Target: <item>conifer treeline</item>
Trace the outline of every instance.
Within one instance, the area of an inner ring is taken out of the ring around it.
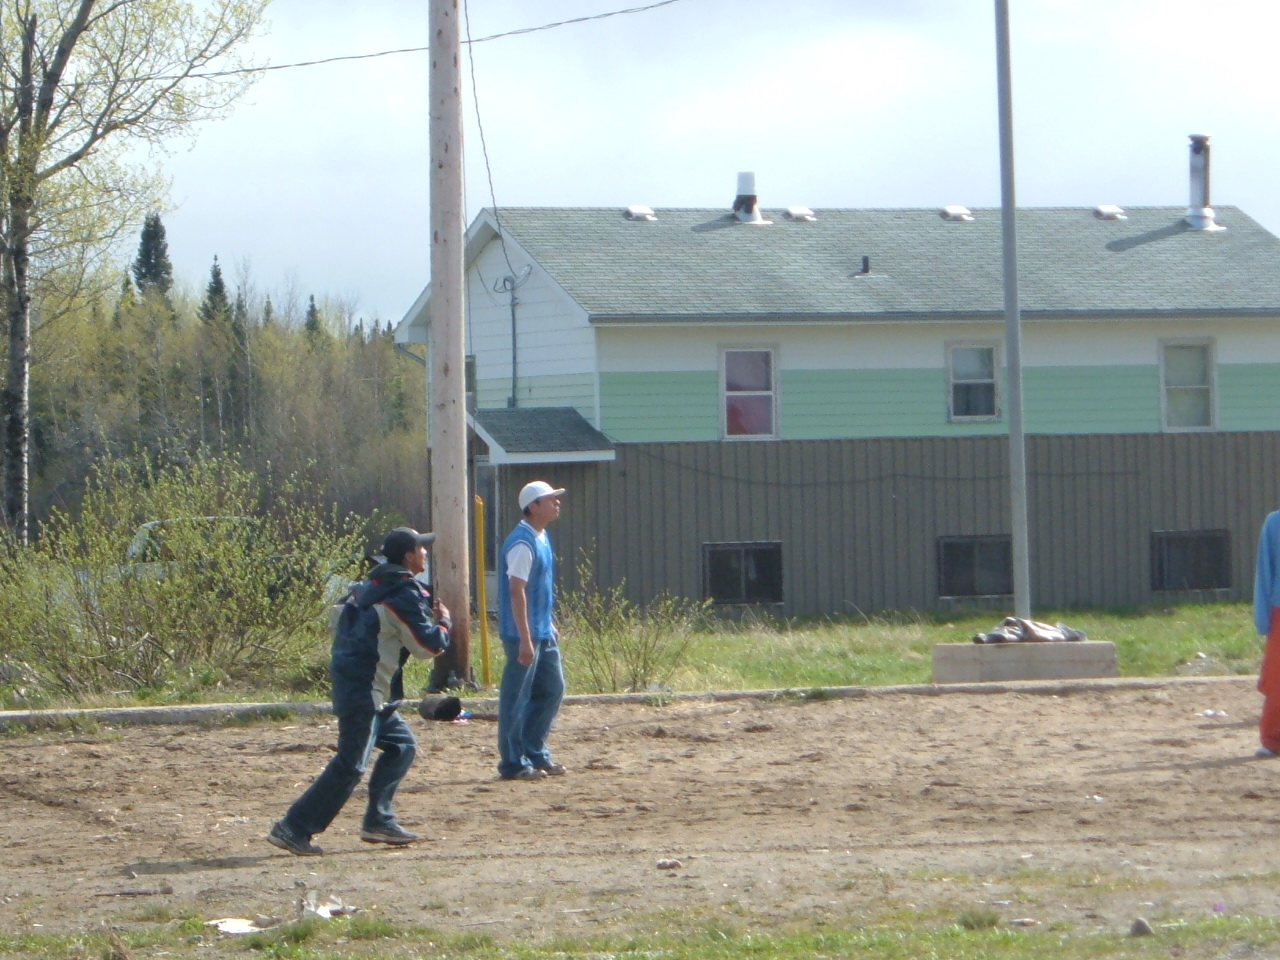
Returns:
[[[175,294],[163,223],[152,214],[143,226],[137,255],[114,303],[93,303],[36,333],[32,382],[32,513],[38,523],[52,507],[76,508],[90,466],[105,453],[127,458],[143,451],[179,459],[202,447],[234,452],[268,481],[295,473],[309,477],[342,512],[390,511],[392,519],[425,524],[427,505],[423,367],[395,351],[391,325],[357,320],[348,304],[311,295],[304,310],[298,293],[287,289],[275,303],[255,287],[246,268],[231,290],[216,257],[200,301]]]

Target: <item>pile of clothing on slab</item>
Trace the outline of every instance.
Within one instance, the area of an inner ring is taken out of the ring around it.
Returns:
[[[1087,636],[1083,631],[1071,628],[1061,623],[1054,625],[1016,617],[1007,617],[993,630],[987,633],[979,633],[973,637],[973,643],[1056,642],[1079,641],[1087,640]]]

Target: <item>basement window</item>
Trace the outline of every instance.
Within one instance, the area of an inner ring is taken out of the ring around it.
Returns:
[[[781,542],[747,542],[743,543],[707,543],[703,544],[704,558],[704,595],[719,604],[775,604],[783,602],[782,547]]]
[[[1226,529],[1205,531],[1156,531],[1151,534],[1151,590],[1156,591],[1229,589],[1231,585],[1230,534]]]
[[[1011,537],[1006,535],[991,536],[944,537],[937,540],[938,593],[940,597],[973,597],[1011,595],[1013,590],[1012,552]]]

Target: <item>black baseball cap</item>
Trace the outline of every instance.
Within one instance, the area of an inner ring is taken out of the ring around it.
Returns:
[[[385,537],[379,552],[391,563],[400,563],[403,559],[404,555],[420,546],[429,546],[436,540],[436,534],[431,532],[421,533],[409,527],[398,527],[389,532]]]

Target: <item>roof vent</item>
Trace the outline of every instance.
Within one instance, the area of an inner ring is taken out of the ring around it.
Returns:
[[[1096,218],[1102,220],[1122,221],[1128,219],[1127,215],[1122,207],[1112,204],[1103,204],[1095,207],[1093,212]]]
[[[947,205],[941,211],[941,215],[944,220],[956,222],[965,222],[975,220],[969,208],[959,205]]]
[[[641,205],[631,205],[626,209],[625,214],[627,219],[635,221],[655,221],[657,218],[653,209],[647,206]]]
[[[755,183],[755,176],[753,172],[739,172],[737,194],[733,202],[732,211],[739,221],[748,224],[766,225],[772,222],[763,218],[759,211]]]
[[[1210,204],[1210,194],[1209,135],[1194,135],[1190,136],[1190,204],[1184,219],[1194,229],[1210,232],[1221,231],[1227,229],[1216,223],[1214,211]]]
[[[802,206],[792,206],[785,209],[785,214],[788,219],[801,222],[811,222],[816,221],[817,217],[810,208]]]

